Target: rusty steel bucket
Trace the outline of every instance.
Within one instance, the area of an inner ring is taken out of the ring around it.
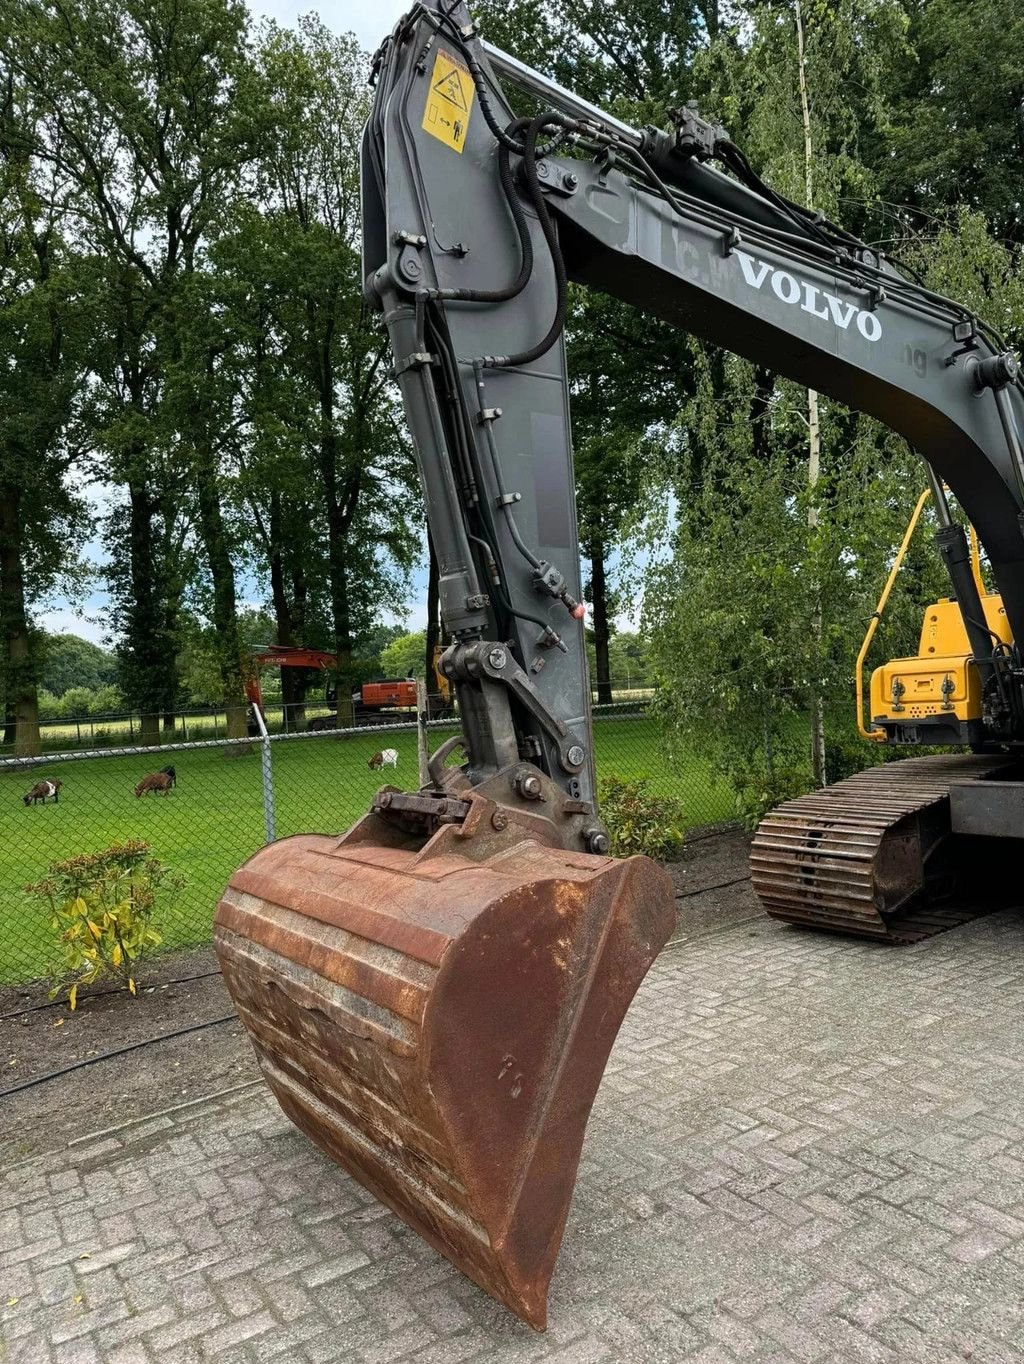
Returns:
[[[420,847],[373,812],[340,839],[313,835],[288,838],[262,849],[233,876],[216,912],[215,945],[229,991],[252,1040],[263,1073],[283,1109],[299,1128],[474,1281],[537,1329],[546,1325],[547,1292],[566,1221],[587,1119],[620,1022],[674,921],[671,881],[648,858],[617,860],[545,846],[512,825],[501,835],[475,839],[449,824]]]

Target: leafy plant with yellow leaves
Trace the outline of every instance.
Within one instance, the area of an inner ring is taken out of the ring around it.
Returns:
[[[685,811],[681,800],[657,794],[652,790],[648,779],[627,780],[610,774],[599,783],[599,808],[610,834],[612,855],[626,857],[639,854],[658,859],[672,858],[680,852],[684,842]]]
[[[52,863],[46,878],[25,888],[28,893],[47,902],[51,913],[50,925],[56,948],[51,975],[54,985],[51,998],[66,989],[71,1010],[76,1008],[79,988],[108,977],[117,981],[133,995],[137,994],[137,969],[140,959],[159,945],[163,937],[152,923],[159,903],[177,891],[184,882],[150,854],[150,845],[141,840],[113,844],[100,851]]]

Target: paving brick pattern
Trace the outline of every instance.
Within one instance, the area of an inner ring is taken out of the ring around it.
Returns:
[[[16,1167],[0,1183],[0,1359],[6,1364],[257,1364],[261,1361],[446,1364],[627,1361],[964,1361],[986,1364],[1024,1360],[1024,918],[1004,913],[911,949],[889,949],[785,929],[763,921],[736,926],[665,953],[646,982],[621,1035],[593,1115],[566,1239],[552,1291],[549,1332],[536,1336],[472,1286],[293,1130],[261,1088],[251,1088]]]

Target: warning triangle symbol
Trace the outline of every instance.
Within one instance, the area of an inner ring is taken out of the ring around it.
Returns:
[[[459,71],[454,67],[434,84],[433,89],[462,112],[467,112],[467,107],[463,93]]]

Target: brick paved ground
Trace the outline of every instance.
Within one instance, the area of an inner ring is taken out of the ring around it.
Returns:
[[[803,934],[764,922],[741,924],[666,953],[652,972],[623,1030],[593,1116],[544,1338],[533,1334],[470,1285],[296,1133],[257,1087],[153,1121],[87,1147],[41,1157],[7,1172],[0,1190],[0,1357],[6,1364],[246,1361],[454,1364],[464,1361],[780,1361],[1024,1360],[1024,919],[1004,913],[912,949],[888,949]]]

